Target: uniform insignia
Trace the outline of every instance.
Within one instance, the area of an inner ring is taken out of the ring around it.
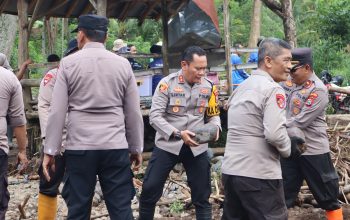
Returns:
[[[180,93],[185,91],[183,89],[182,87],[175,87],[174,90],[174,92]]]
[[[303,88],[301,91],[302,94],[305,94],[306,92],[305,88],[304,90]]]
[[[200,104],[200,106],[204,107],[206,103],[205,99],[204,101],[203,99]]]
[[[49,82],[50,82],[53,77],[53,75],[49,73],[48,72],[45,76],[43,82],[45,87]]]
[[[309,80],[305,83],[304,87],[307,89],[311,87],[312,83],[312,82],[313,81]]]
[[[180,99],[176,99],[175,101],[175,105],[180,105],[181,104],[181,100]]]
[[[314,99],[312,98],[308,98],[305,103],[305,104],[307,107],[311,107],[313,105],[314,101]]]
[[[179,107],[178,106],[174,106],[172,109],[174,113],[180,112],[179,111]]]
[[[285,98],[283,94],[276,94],[276,101],[279,108],[284,109],[286,105],[286,103]]]
[[[209,93],[209,89],[202,88],[200,91],[201,94],[208,94]]]
[[[289,80],[285,82],[285,85],[289,87],[292,87],[293,85],[292,81]]]
[[[300,113],[300,109],[295,107],[294,109],[293,107],[293,113],[294,115],[298,115]]]
[[[159,87],[159,91],[163,93],[167,91],[168,89],[168,85],[165,83],[161,83]]]
[[[179,75],[178,77],[179,83],[184,83],[184,76],[183,75]]]
[[[318,94],[314,92],[310,94],[309,97],[309,98],[316,99],[318,96]]]
[[[300,107],[301,103],[302,102],[298,99],[294,99],[293,101],[293,105],[299,107]]]

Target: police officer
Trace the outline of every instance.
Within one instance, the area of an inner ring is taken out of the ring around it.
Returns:
[[[285,91],[287,96],[287,103],[286,107],[287,121],[286,125],[288,129],[289,133],[304,137],[307,146],[307,150],[301,157],[296,160],[282,160],[282,170],[286,203],[287,207],[292,207],[294,203],[304,179],[305,179],[319,206],[327,211],[327,216],[329,220],[342,219],[342,211],[337,199],[339,192],[338,177],[330,157],[330,152],[329,143],[326,131],[327,127],[325,120],[325,113],[328,102],[328,92],[326,87],[313,71],[312,50],[309,48],[297,48],[292,51],[294,65],[291,71],[291,77],[285,82],[281,84]]]
[[[56,219],[57,207],[57,200],[58,188],[63,178],[65,168],[64,161],[62,154],[64,149],[62,149],[60,153],[55,158],[55,171],[52,175],[52,181],[47,181],[43,173],[42,165],[40,166],[38,171],[40,178],[39,188],[38,207],[38,220],[52,220]],[[56,81],[57,75],[58,67],[54,67],[54,68],[48,71],[47,72],[41,82],[38,97],[38,108],[39,118],[41,129],[41,136],[43,140],[43,146],[45,146],[46,128],[47,124],[48,116],[50,109],[53,89]],[[74,39],[69,42],[67,50],[65,52],[65,57],[73,53],[78,50],[77,40]],[[66,136],[65,131],[62,140],[62,148],[64,148]]]
[[[26,168],[28,161],[26,155],[26,146],[27,142],[26,131],[26,122],[24,110],[22,91],[20,83],[14,74],[10,70],[0,67],[0,140],[0,219],[5,219],[5,215],[7,210],[8,204],[10,197],[7,187],[8,154],[9,150],[8,141],[6,135],[7,122],[13,128],[17,140],[18,148],[18,160],[21,164],[20,173]]]
[[[194,139],[195,134],[191,131],[198,127],[206,127],[205,122],[214,125],[214,133],[217,138],[221,127],[217,102],[217,90],[209,80],[204,77],[207,64],[206,54],[204,50],[196,46],[191,46],[186,49],[183,54],[181,64],[181,70],[162,79],[159,83],[152,100],[152,106],[150,112],[150,123],[156,130],[155,146],[145,175],[140,201],[140,220],[153,219],[156,202],[158,201],[162,194],[164,185],[169,173],[175,165],[179,162],[183,163],[188,179],[188,183],[191,190],[191,198],[196,210],[196,215],[197,219],[211,219],[211,206],[208,200],[211,193],[210,174],[210,165],[207,153],[208,144],[199,144]]]
[[[285,115],[286,100],[284,91],[278,83],[287,79],[291,66],[291,48],[289,44],[282,40],[274,38],[266,38],[260,45],[258,53],[258,69],[252,72],[251,76],[236,89],[228,101],[228,134],[222,168],[223,181],[225,193],[224,209],[222,219],[247,219],[254,220],[258,219],[281,220],[288,218],[286,206],[284,200],[282,177],[279,157],[297,157],[300,153],[296,145],[302,143],[300,138],[289,139],[285,125],[286,120]]]
[[[43,165],[44,173],[48,180],[53,177],[50,173],[54,160],[54,156],[60,153],[62,138],[62,132],[65,125],[66,112],[68,112],[67,136],[64,155],[67,178],[62,193],[68,208],[68,214],[67,219],[89,219],[96,180],[96,175],[98,175],[106,205],[111,219],[132,219],[131,200],[135,193],[132,180],[131,163],[135,161],[135,167],[139,166],[142,160],[141,154],[143,143],[143,122],[139,104],[139,96],[136,81],[129,63],[126,59],[106,50],[104,45],[107,35],[108,18],[91,14],[79,16],[77,38],[79,51],[61,60],[52,96],[51,108],[47,125]]]

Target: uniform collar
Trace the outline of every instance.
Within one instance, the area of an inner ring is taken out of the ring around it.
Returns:
[[[274,82],[275,82],[269,73],[267,73],[267,72],[260,69],[258,69],[251,72],[253,73],[250,75],[258,75],[266,77],[269,81]]]
[[[104,44],[103,43],[95,42],[87,42],[83,47],[82,49],[93,48],[105,48]]]

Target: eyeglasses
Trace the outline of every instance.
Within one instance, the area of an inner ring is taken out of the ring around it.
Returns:
[[[294,73],[299,69],[305,66],[303,65],[296,65],[292,67],[290,71],[292,75]]]

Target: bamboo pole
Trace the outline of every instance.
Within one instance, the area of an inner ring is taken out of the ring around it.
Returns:
[[[169,76],[169,69],[168,50],[168,15],[167,6],[167,2],[166,0],[162,0],[161,9],[162,18],[163,34],[162,54],[163,56],[163,75],[167,76],[168,74]]]
[[[232,76],[231,71],[232,73],[231,56],[230,50],[231,44],[229,26],[229,0],[224,0],[224,5],[223,9],[224,13],[224,25],[225,45],[225,49],[226,65],[227,69],[226,67],[227,72],[226,73],[227,81],[228,95],[231,95],[232,93]]]

